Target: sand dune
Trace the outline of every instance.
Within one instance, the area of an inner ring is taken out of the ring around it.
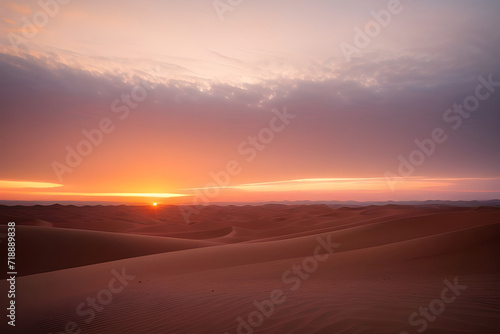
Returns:
[[[130,234],[131,226],[114,233],[31,226],[19,226],[26,239],[66,240],[66,257],[58,257],[55,251],[46,250],[40,257],[51,256],[63,269],[18,278],[18,329],[25,333],[60,333],[69,324],[85,333],[393,333],[415,333],[425,325],[425,333],[497,333],[499,328],[500,274],[500,210],[496,208],[433,208],[388,206],[347,209],[334,209],[324,206],[288,206],[273,205],[260,207],[208,207],[196,224],[182,226],[181,221],[173,220],[168,223],[176,226],[175,231],[157,229],[158,235],[172,235],[166,238]],[[447,283],[466,287],[458,291],[453,302],[439,304]],[[93,244],[99,251],[87,255],[91,265],[82,266],[85,256],[71,269],[69,259],[82,253],[77,249],[91,249]],[[418,314],[420,307],[445,306],[431,321]],[[282,290],[281,304],[266,303],[275,289]],[[108,292],[117,282],[117,276],[125,282],[121,292]],[[87,303],[89,297],[104,301],[93,310]],[[412,323],[408,319],[417,311]],[[117,214],[110,211],[104,218]],[[262,302],[269,308],[259,309]]]
[[[18,271],[19,276],[75,267],[150,254],[176,251],[185,249],[212,246],[218,243],[209,241],[147,236],[105,232],[34,226],[17,226],[17,259],[23,265]]]

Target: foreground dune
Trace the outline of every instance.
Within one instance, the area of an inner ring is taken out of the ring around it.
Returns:
[[[258,207],[210,207],[198,217],[199,223],[187,225],[175,219],[173,210],[166,223],[151,221],[147,225],[156,227],[145,234],[141,220],[130,221],[112,234],[109,226],[100,226],[99,231],[84,231],[80,221],[79,230],[62,228],[45,216],[38,219],[52,223],[54,227],[17,226],[26,241],[42,239],[55,244],[59,239],[66,240],[61,246],[65,256],[44,250],[39,257],[51,256],[37,267],[37,274],[17,277],[17,315],[16,332],[25,333],[334,333],[499,333],[500,276],[500,208],[411,207],[395,206],[333,209],[325,206],[263,206]],[[117,213],[109,208],[101,211],[104,221]],[[82,256],[94,246],[98,251]],[[29,218],[25,218],[26,225],[36,225]],[[75,260],[74,268],[69,267],[72,256]],[[38,240],[33,251],[43,246]],[[423,308],[430,309],[425,315],[419,313]],[[7,282],[2,280],[2,290]],[[89,224],[96,230],[97,224]]]
[[[217,245],[219,243],[202,240],[195,240],[114,233],[109,232],[91,231],[33,226],[17,226],[17,232],[18,236],[17,240],[18,246],[17,255],[18,261],[24,265],[18,271],[19,276],[74,267],[144,255]]]

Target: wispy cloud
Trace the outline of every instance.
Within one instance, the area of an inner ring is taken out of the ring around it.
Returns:
[[[31,188],[49,188],[60,187],[64,185],[53,183],[44,182],[24,181],[12,181],[0,180],[0,189],[4,189],[8,190],[10,189]]]
[[[219,187],[225,189],[233,189],[254,192],[287,192],[291,191],[314,192],[343,192],[348,191],[371,192],[388,192],[387,179],[380,177],[374,178],[313,178],[254,183],[243,184],[231,186]],[[477,181],[499,181],[500,179],[496,178],[437,178],[419,177],[417,176],[408,178],[401,190],[422,190],[435,188],[439,188],[442,192],[452,186],[459,185],[464,182]],[[185,190],[199,190],[210,189],[210,186],[205,188],[193,188]]]
[[[165,198],[184,197],[190,195],[183,194],[161,193],[97,193],[63,192],[33,192],[32,195],[40,195],[63,196],[73,196],[96,197],[129,197],[134,198],[132,197],[149,198]]]
[[[18,2],[9,2],[7,6],[9,8],[16,13],[26,15],[31,13],[31,9],[29,5],[27,4],[22,4]]]

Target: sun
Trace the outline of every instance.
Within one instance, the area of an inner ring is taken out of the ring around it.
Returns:
[[[158,204],[156,202],[151,205],[156,206],[158,205]]]

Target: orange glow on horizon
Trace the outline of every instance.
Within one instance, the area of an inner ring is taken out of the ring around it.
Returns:
[[[465,194],[477,192],[481,184],[486,182],[491,185],[490,189],[485,188],[483,192],[496,193],[495,183],[500,184],[500,178],[440,178],[418,177],[414,176],[402,179],[390,180],[383,177],[353,178],[307,178],[288,180],[238,184],[216,187],[205,187],[176,189],[172,192],[113,192],[79,191],[78,187],[72,186],[64,186],[64,191],[41,191],[26,189],[21,189],[29,186],[35,188],[63,186],[57,184],[36,182],[2,181],[3,189],[0,199],[5,200],[73,201],[94,201],[136,203],[156,207],[164,200],[168,199],[169,204],[195,204],[214,202],[249,202],[274,200],[278,201],[289,200],[319,199],[332,200],[358,200],[364,198],[374,198],[380,196],[389,200],[396,200],[402,196],[408,197],[417,196],[422,193],[439,193],[461,192]],[[392,190],[391,185],[396,186]]]

